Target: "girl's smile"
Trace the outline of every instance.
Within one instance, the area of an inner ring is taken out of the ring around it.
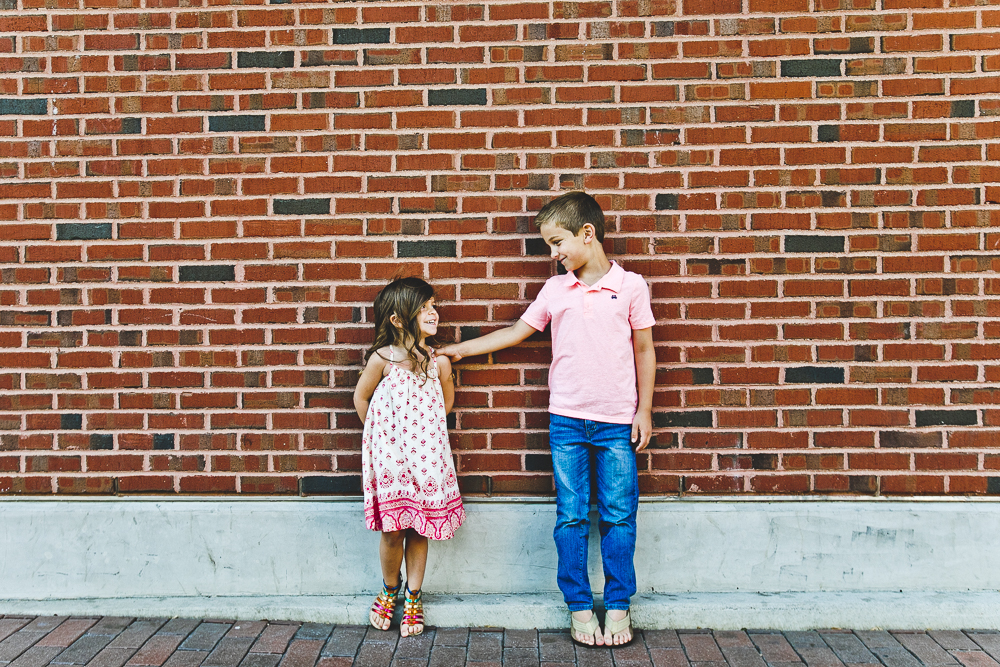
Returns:
[[[437,333],[439,318],[436,308],[435,299],[433,298],[424,303],[420,311],[417,316],[417,322],[420,332],[426,337],[434,336]]]

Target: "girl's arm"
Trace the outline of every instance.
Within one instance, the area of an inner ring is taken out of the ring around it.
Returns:
[[[446,414],[452,411],[454,401],[454,378],[450,360],[445,356],[437,356],[437,366],[443,392]]]
[[[652,433],[652,408],[653,392],[655,384],[656,360],[651,328],[633,330],[633,344],[636,369],[638,402],[636,415],[633,422],[631,438],[637,452],[642,450],[649,444]]]
[[[354,393],[354,404],[358,415],[362,422],[366,420],[370,399],[383,376],[387,361],[376,352],[369,359],[360,377]]]
[[[488,353],[516,345],[520,343],[537,331],[520,319],[512,325],[503,329],[495,331],[481,337],[455,344],[445,346],[437,350],[439,354],[451,357],[452,361],[457,361],[465,357]]]

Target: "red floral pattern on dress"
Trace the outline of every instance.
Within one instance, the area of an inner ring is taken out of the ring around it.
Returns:
[[[378,385],[371,399],[365,423],[362,447],[363,482],[366,524],[369,529],[388,532],[412,528],[425,537],[438,540],[450,539],[465,518],[448,440],[444,397],[433,354],[427,379],[390,362],[388,372]]]

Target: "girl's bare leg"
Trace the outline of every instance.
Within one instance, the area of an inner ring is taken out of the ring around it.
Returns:
[[[426,566],[428,547],[428,539],[411,529],[406,531],[405,557],[406,561],[407,585],[410,591],[416,592],[421,589]],[[400,629],[401,636],[405,637],[414,634],[419,634],[423,629],[423,624],[415,624],[411,626],[403,624]]]
[[[390,586],[398,586],[400,582],[400,569],[404,554],[404,539],[406,531],[382,532],[379,549],[380,564],[384,583]],[[370,621],[372,625],[386,631],[390,624],[390,619],[383,619],[373,609],[370,613]]]

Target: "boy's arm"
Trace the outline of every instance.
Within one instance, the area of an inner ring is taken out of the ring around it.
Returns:
[[[636,415],[633,421],[631,439],[635,446],[635,452],[641,451],[649,444],[652,433],[652,403],[655,380],[656,360],[651,328],[633,330],[633,344],[637,379],[638,403]]]
[[[484,336],[459,343],[445,346],[437,350],[438,353],[449,357],[455,362],[465,357],[489,353],[518,344],[537,331],[520,319],[512,325],[503,329],[492,332]]]
[[[376,352],[369,359],[360,377],[354,393],[354,404],[358,415],[362,422],[365,422],[371,398],[382,377],[387,362]]]
[[[451,411],[454,403],[454,386],[453,373],[450,360],[445,356],[438,356],[437,361],[438,373],[442,388],[446,414]]]

